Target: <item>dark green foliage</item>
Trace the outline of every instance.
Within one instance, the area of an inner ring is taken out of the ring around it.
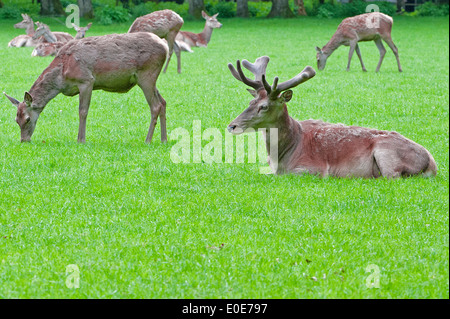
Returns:
[[[418,15],[423,16],[448,16],[449,14],[449,4],[437,5],[432,2],[425,2],[425,3],[417,7],[416,11],[418,12]]]
[[[96,10],[95,11],[95,15],[99,23],[105,25],[109,25],[115,23],[122,23],[127,22],[130,18],[130,14],[128,10],[124,8],[119,6],[111,7],[107,5]]]
[[[22,11],[18,8],[14,6],[4,6],[4,7],[0,9],[0,19],[4,19],[19,20],[21,19],[21,15]]]

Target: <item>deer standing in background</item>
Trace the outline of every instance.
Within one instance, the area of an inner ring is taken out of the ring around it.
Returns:
[[[233,76],[238,80],[253,88],[250,92],[254,97],[247,109],[228,125],[228,131],[233,134],[240,134],[250,127],[254,130],[261,129],[266,141],[266,148],[268,152],[269,164],[275,174],[292,173],[299,174],[308,173],[322,176],[375,178],[380,177],[392,178],[404,176],[418,175],[431,176],[436,175],[437,167],[432,155],[423,147],[395,132],[385,131],[360,127],[327,123],[316,120],[297,121],[289,116],[286,104],[293,97],[290,89],[314,77],[315,71],[309,66],[292,79],[279,84],[276,76],[272,85],[268,84],[265,77],[265,71],[270,58],[266,56],[257,59],[254,65],[245,60],[241,63],[256,76],[254,81],[244,76],[239,59],[237,63],[237,72],[231,62],[228,66]],[[270,129],[276,129],[278,137],[274,142],[269,135]]]
[[[26,142],[30,141],[40,114],[47,104],[51,100],[60,93],[70,97],[79,94],[79,115],[80,121],[78,133],[78,142],[84,143],[86,135],[86,120],[91,100],[92,91],[101,89],[105,91],[123,93],[127,92],[137,84],[143,91],[151,112],[151,122],[146,140],[147,144],[151,142],[155,126],[159,116],[161,123],[161,138],[163,142],[167,141],[166,124],[166,103],[156,88],[156,81],[166,60],[168,49],[167,43],[153,34],[144,32],[129,34],[114,34],[102,36],[90,37],[70,42],[63,46],[49,66],[45,69],[24,97],[24,101],[20,102],[4,93],[17,109],[16,121],[21,129],[21,141]],[[112,111],[119,106],[111,104]]]
[[[8,47],[31,47],[36,45],[38,41],[37,40],[33,40],[32,37],[33,36],[35,32],[33,20],[26,14],[22,14],[23,21],[20,22],[14,25],[14,28],[21,29],[26,29],[26,35],[20,35],[11,40],[8,44]]]
[[[128,33],[139,32],[151,32],[162,38],[166,39],[169,49],[167,61],[167,66],[170,61],[174,49],[176,36],[183,25],[184,21],[178,14],[171,10],[167,10],[156,11],[136,19],[131,26]],[[178,58],[177,65],[178,74],[181,72],[181,62]]]
[[[43,37],[44,40],[41,42],[47,42],[51,43],[58,42],[68,42],[74,39],[73,36],[66,32],[52,32],[46,24],[40,22],[36,22],[37,28],[35,31],[34,35],[32,36],[33,40],[37,40],[38,38]]]
[[[207,15],[203,10],[202,15],[206,21],[204,29],[201,33],[198,34],[186,31],[180,31],[177,35],[175,41],[178,47],[175,47],[174,50],[178,60],[182,59],[180,58],[181,51],[193,52],[190,47],[206,47],[210,41],[212,35],[213,29],[222,27],[222,25],[217,19],[218,13],[212,16]],[[164,71],[167,69],[168,65],[166,65]]]
[[[55,56],[62,46],[66,44],[68,42],[62,42],[56,41],[58,42],[41,42],[37,44],[35,48],[30,55],[34,56],[38,56],[42,57],[49,56]],[[86,33],[89,29],[93,23],[89,23],[86,27],[79,27],[72,23],[72,25],[77,32],[75,39],[81,39],[85,37]]]
[[[399,72],[402,72],[402,69],[399,58],[398,50],[391,37],[391,32],[393,23],[393,19],[389,16],[378,12],[372,12],[344,19],[340,24],[329,42],[321,49],[316,46],[317,56],[317,65],[319,70],[324,70],[327,59],[340,45],[350,46],[349,54],[348,58],[347,71],[349,71],[352,57],[355,50],[361,64],[363,72],[367,71],[363,62],[358,44],[358,42],[365,41],[374,41],[380,53],[380,58],[376,70],[377,73],[380,68],[386,52],[382,40],[386,42],[393,52],[396,58]]]

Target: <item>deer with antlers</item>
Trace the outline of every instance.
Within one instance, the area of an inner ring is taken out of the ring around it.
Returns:
[[[175,39],[184,22],[184,21],[178,14],[171,10],[164,10],[156,11],[149,14],[139,17],[134,21],[129,30],[128,33],[141,32],[150,32],[166,40],[169,48],[169,51],[167,61],[167,65],[169,63],[174,50],[175,43]],[[177,70],[179,74],[181,71],[181,62],[178,58],[177,65]],[[163,70],[166,71],[167,67]]]
[[[186,31],[179,31],[174,42],[178,45],[174,47],[174,50],[178,60],[182,59],[180,58],[181,51],[193,52],[191,48],[194,47],[207,47],[207,46],[211,39],[213,29],[220,28],[223,26],[217,19],[218,13],[210,17],[206,12],[202,11],[202,17],[206,20],[204,28],[202,32],[198,34]],[[168,65],[167,63],[164,71],[167,69]]]
[[[30,55],[35,56],[43,57],[48,56],[55,56],[57,53],[67,42],[62,42],[59,41],[55,42],[41,42],[37,44],[35,48]],[[72,25],[77,32],[75,38],[73,39],[81,39],[85,37],[86,33],[89,29],[93,23],[89,23],[86,27],[79,27],[76,25],[72,23]]]
[[[146,142],[151,142],[155,126],[160,116],[161,128],[161,141],[167,141],[165,110],[166,112],[166,103],[156,88],[156,81],[165,63],[168,52],[168,46],[163,40],[151,33],[141,32],[129,34],[114,34],[102,36],[90,37],[70,42],[61,49],[49,66],[45,69],[25,95],[23,103],[5,94],[11,102],[17,109],[16,121],[20,127],[22,143],[30,141],[39,116],[49,101],[60,93],[69,96],[79,95],[79,119],[78,142],[84,143],[86,138],[86,121],[91,100],[92,91],[101,89],[105,91],[123,93],[127,92],[136,85],[142,89],[151,111],[151,120]],[[118,106],[112,104],[113,108]]]
[[[280,83],[276,76],[271,86],[266,80],[265,71],[270,58],[266,56],[258,58],[253,64],[244,59],[241,64],[255,75],[255,80],[245,77],[238,59],[237,71],[231,63],[227,65],[236,79],[253,88],[250,92],[254,97],[247,109],[228,125],[228,131],[233,134],[240,134],[250,128],[254,130],[262,130],[265,138],[269,164],[275,174],[293,173],[298,174],[308,173],[322,176],[376,178],[381,177],[392,178],[415,175],[432,176],[436,175],[437,167],[432,155],[422,146],[410,140],[396,132],[385,131],[361,127],[327,123],[317,120],[298,121],[289,116],[286,104],[291,99],[293,94],[291,89],[315,76],[315,70],[308,66],[299,74],[290,80]],[[270,133],[275,128],[277,137],[274,141]]]
[[[317,66],[320,71],[324,69],[328,58],[334,51],[342,45],[350,47],[347,68],[349,72],[351,60],[355,50],[361,64],[362,69],[365,73],[367,71],[364,65],[358,43],[364,41],[374,41],[380,53],[380,58],[376,70],[378,72],[380,68],[386,52],[382,40],[387,43],[393,52],[396,58],[399,72],[402,72],[402,69],[399,58],[398,50],[393,41],[391,35],[393,20],[389,15],[377,12],[372,12],[351,17],[344,19],[339,25],[337,30],[327,44],[321,49],[316,46],[317,56]]]
[[[32,37],[35,33],[34,24],[32,19],[26,14],[22,14],[23,21],[20,22],[14,25],[14,28],[21,29],[26,29],[26,35],[20,35],[11,40],[8,44],[8,47],[31,47],[36,45],[38,41],[37,40],[33,40]]]

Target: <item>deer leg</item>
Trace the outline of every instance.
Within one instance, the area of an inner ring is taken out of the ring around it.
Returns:
[[[378,39],[374,40],[375,43],[378,48],[380,53],[380,57],[376,70],[376,72],[379,72],[380,68],[386,52],[386,49],[385,49],[383,44],[381,40],[381,38],[376,38]]]
[[[348,59],[348,63],[347,68],[346,70],[349,71],[350,69],[351,60],[353,55],[353,53],[356,47],[357,43],[358,42],[350,42],[350,47]]]
[[[178,47],[175,42],[176,34],[177,36],[178,31],[176,32],[171,32],[166,36],[167,44],[168,42],[169,51],[166,65],[163,71],[164,74],[166,72],[172,56],[174,50],[174,46],[177,46],[178,49]]]
[[[175,41],[174,46],[174,50],[177,57],[177,72],[180,73],[181,73],[181,50],[180,48],[176,43]]]
[[[357,43],[355,49],[358,57],[360,61],[362,68],[363,71],[366,72],[367,72],[367,71],[364,65],[360,51],[359,46]]]
[[[144,93],[145,97],[150,108],[151,114],[151,118],[149,130],[146,139],[146,143],[151,143],[152,138],[157,121],[158,117],[161,113],[162,108],[163,110],[161,118],[161,140],[167,141],[167,135],[165,129],[166,122],[165,121],[165,101],[160,95],[155,86],[156,79],[150,77],[147,81],[143,80],[138,82],[138,84]]]
[[[161,96],[159,92],[155,87],[156,91],[156,94],[159,102],[161,106],[160,112],[159,114],[160,118],[161,134],[161,142],[166,143],[167,141],[166,121],[166,102],[162,96]]]
[[[79,86],[79,126],[78,137],[77,141],[80,143],[85,143],[86,137],[86,121],[90,104],[92,94],[92,90],[93,88],[91,84],[84,86]]]
[[[386,37],[385,37],[382,39],[386,42],[393,52],[395,56],[397,61],[398,67],[399,72],[402,72],[402,69],[399,58],[398,50],[394,43],[393,42],[390,36]]]

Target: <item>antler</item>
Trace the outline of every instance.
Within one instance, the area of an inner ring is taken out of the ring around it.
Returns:
[[[245,60],[242,61],[242,65],[249,70],[255,75],[255,80],[252,80],[246,77],[243,72],[239,60],[237,60],[237,71],[231,63],[227,64],[233,76],[238,80],[257,90],[264,88],[269,96],[275,99],[281,92],[297,86],[315,76],[316,72],[312,67],[308,66],[300,73],[292,79],[279,84],[278,83],[279,78],[275,77],[271,87],[266,80],[266,75],[265,75],[267,66],[270,59],[268,56],[263,56],[255,60],[255,64]]]
[[[272,97],[277,97],[280,93],[289,89],[295,87],[308,80],[315,76],[316,74],[315,70],[311,66],[306,66],[303,71],[293,78],[287,81],[278,84],[279,77],[275,77],[274,81],[271,87],[267,84],[263,84],[268,94]],[[263,75],[263,83],[267,83],[265,79],[265,75]]]

